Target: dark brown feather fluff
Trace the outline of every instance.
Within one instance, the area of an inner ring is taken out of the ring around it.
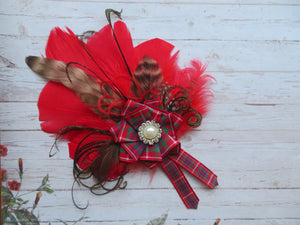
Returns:
[[[102,149],[100,156],[91,164],[91,171],[93,174],[96,179],[97,177],[98,182],[103,183],[104,183],[108,180],[110,180],[110,177],[108,177],[108,173],[109,175],[114,169],[118,167],[119,163],[119,151],[120,145],[115,143],[113,141],[109,142],[108,142],[106,146]]]
[[[96,193],[101,195],[122,187],[121,185],[125,186],[127,182],[123,183],[123,176],[127,171],[125,168],[125,164],[121,163],[119,159],[119,155],[120,145],[112,140],[106,141],[98,141],[88,142],[85,144],[78,146],[74,158],[74,169],[73,171],[75,180],[84,186],[89,188],[92,192],[96,194],[95,190],[100,188],[104,190],[104,192]],[[96,183],[92,185],[86,184],[84,180],[88,179],[92,176],[96,179]],[[110,181],[114,183],[112,187],[107,187],[106,183]],[[91,157],[95,159],[91,162],[88,161]],[[99,132],[105,132],[103,131],[96,131]]]

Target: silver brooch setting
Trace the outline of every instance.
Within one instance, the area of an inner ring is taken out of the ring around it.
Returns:
[[[138,129],[138,135],[140,139],[144,144],[153,145],[154,143],[158,143],[161,137],[162,129],[160,128],[160,124],[155,122],[154,120],[150,121],[147,121],[141,124]]]

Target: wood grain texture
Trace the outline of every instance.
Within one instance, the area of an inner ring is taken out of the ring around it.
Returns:
[[[44,194],[36,210],[40,216],[41,224],[61,224],[60,219],[72,224],[83,215],[88,217],[82,224],[124,225],[131,224],[145,224],[164,213],[168,213],[167,225],[204,225],[213,224],[217,218],[221,218],[221,225],[255,224],[260,225],[295,225],[300,223],[300,118],[300,2],[296,0],[243,0],[144,0],[140,1],[132,0],[103,1],[91,0],[42,0],[0,0],[0,115],[1,143],[9,148],[8,156],[2,159],[2,167],[7,169],[9,180],[17,179],[18,158],[23,157],[25,174],[22,189],[30,191],[39,185],[45,175],[49,174],[51,187],[56,191],[50,195]],[[83,205],[89,202],[89,208],[84,211],[77,210],[71,201],[72,171],[72,161],[68,156],[66,142],[59,143],[60,151],[52,158],[48,158],[48,152],[53,142],[53,137],[40,131],[36,102],[45,81],[33,74],[26,66],[24,59],[29,55],[43,55],[49,32],[55,26],[69,26],[75,33],[79,34],[87,30],[98,30],[106,24],[104,13],[105,8],[123,9],[123,18],[130,30],[135,45],[152,38],[159,37],[172,43],[176,50],[180,50],[180,65],[185,65],[193,58],[197,58],[208,64],[208,73],[213,75],[217,81],[213,85],[215,100],[201,127],[190,132],[181,138],[182,147],[218,174],[220,186],[214,190],[209,190],[202,184],[187,173],[187,177],[200,199],[198,210],[187,210],[184,206],[165,174],[158,168],[151,182],[152,172],[145,168],[138,168],[129,172],[125,178],[128,183],[127,190],[117,191],[105,196],[94,196],[82,187],[75,186],[75,197]],[[32,202],[35,198],[33,194],[26,197]]]

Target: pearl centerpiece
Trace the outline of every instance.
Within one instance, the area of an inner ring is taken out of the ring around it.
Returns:
[[[154,143],[158,143],[160,138],[161,138],[162,128],[161,130],[160,125],[153,120],[151,121],[147,121],[141,124],[138,129],[138,135],[140,139],[144,144],[153,145]]]

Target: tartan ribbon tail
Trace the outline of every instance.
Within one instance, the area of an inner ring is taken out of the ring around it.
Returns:
[[[185,169],[190,173],[200,180],[210,188],[215,188],[218,184],[216,175],[204,165],[185,151],[181,149],[178,155],[172,155],[174,156],[169,155],[169,159],[170,157],[175,163],[179,165]]]
[[[198,204],[199,200],[186,178],[181,169],[175,162],[170,159],[166,157],[161,164],[162,167],[165,172],[171,181],[177,192],[188,209],[197,209]]]

